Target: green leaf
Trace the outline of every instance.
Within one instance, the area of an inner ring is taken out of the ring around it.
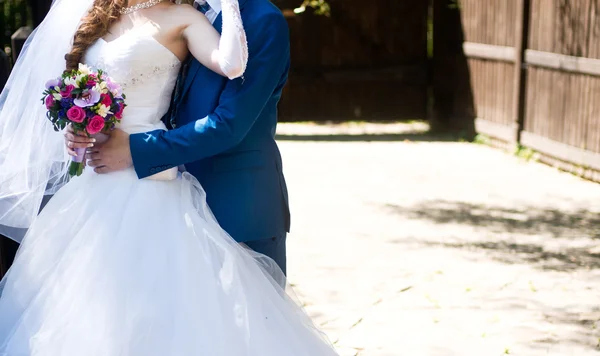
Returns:
[[[304,12],[307,7],[313,8],[315,13],[315,14],[329,17],[331,13],[331,8],[329,4],[326,0],[304,0],[300,7],[294,10],[295,13],[299,14]]]

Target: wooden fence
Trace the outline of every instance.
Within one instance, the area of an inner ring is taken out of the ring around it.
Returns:
[[[287,15],[291,37],[292,65],[288,82],[280,106],[281,119],[285,121],[314,120],[358,120],[362,119],[391,120],[425,118],[428,98],[427,39],[428,1],[400,0],[373,0],[367,3],[361,0],[327,0],[331,7],[331,16],[319,16],[308,11],[299,15],[285,10],[298,5],[300,0],[276,2]]]
[[[460,9],[465,40],[463,47],[470,71],[471,87],[476,115],[475,127],[478,132],[509,142],[529,147],[551,158],[600,172],[600,0],[461,0]]]

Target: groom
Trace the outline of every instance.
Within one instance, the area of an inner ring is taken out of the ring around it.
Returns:
[[[287,23],[281,12],[267,0],[238,0],[249,45],[249,59],[244,77],[230,81],[209,70],[193,58],[183,65],[169,112],[164,119],[170,131],[159,130],[129,135],[120,130],[115,130],[106,144],[92,148],[89,164],[99,173],[109,173],[133,166],[140,179],[177,166],[185,165],[187,171],[199,180],[207,194],[207,201],[219,223],[236,241],[244,243],[254,250],[270,257],[286,272],[286,234],[289,230],[290,220],[287,189],[282,170],[282,160],[274,138],[277,121],[277,106],[287,77],[290,60],[289,37]],[[220,0],[210,0],[195,4],[205,14],[219,32],[221,32]],[[86,147],[86,139],[67,133],[69,148]]]

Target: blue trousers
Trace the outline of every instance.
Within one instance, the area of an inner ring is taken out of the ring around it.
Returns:
[[[285,275],[287,272],[286,270],[287,266],[286,243],[287,234],[283,234],[275,237],[259,240],[245,242],[246,245],[253,250],[259,253],[267,256],[274,260],[279,266]]]

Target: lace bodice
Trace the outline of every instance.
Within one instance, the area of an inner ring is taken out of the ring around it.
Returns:
[[[147,31],[140,27],[129,32],[110,42],[100,39],[90,47],[85,57],[86,65],[105,71],[113,80],[121,85],[126,96],[126,107],[120,128],[129,133],[136,133],[166,128],[160,120],[168,110],[171,97],[176,81],[181,62],[173,53],[161,44]]]

